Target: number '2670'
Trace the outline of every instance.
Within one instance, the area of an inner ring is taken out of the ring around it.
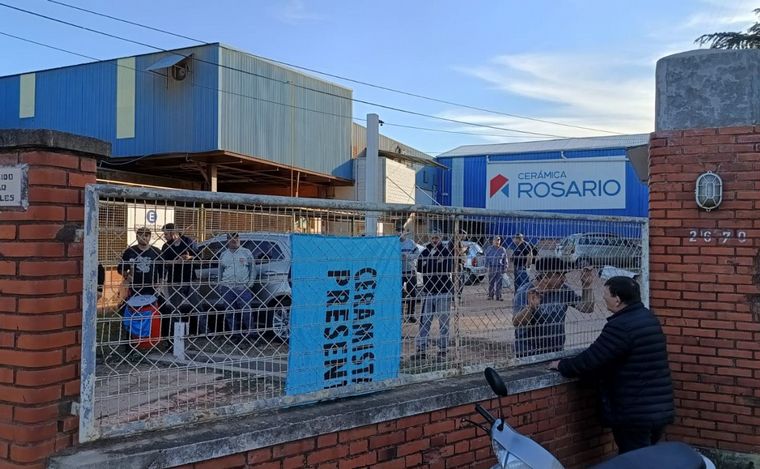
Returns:
[[[745,243],[747,240],[747,235],[745,231],[723,230],[717,229],[719,230],[689,230],[689,242],[700,242],[709,243],[716,242],[719,244],[727,244],[731,239],[735,239],[740,243]]]

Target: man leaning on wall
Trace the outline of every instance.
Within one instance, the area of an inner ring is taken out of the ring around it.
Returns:
[[[535,265],[537,273],[536,278],[517,289],[513,302],[513,324],[515,328],[515,353],[518,358],[563,351],[565,343],[565,321],[567,310],[571,305],[582,313],[589,314],[594,310],[594,299],[592,287],[594,275],[591,269],[587,268],[582,269],[580,277],[582,291],[580,296],[566,282],[566,275],[571,267],[560,258],[539,258]]]
[[[604,290],[604,300],[608,310],[612,313],[598,338],[585,351],[574,357],[552,362],[549,368],[556,369],[564,376],[593,380],[599,383],[603,424],[612,428],[613,436],[621,454],[657,443],[661,437],[665,426],[674,420],[673,388],[667,353],[666,340],[658,319],[641,302],[639,284],[632,278],[625,276],[617,276],[606,280]]]

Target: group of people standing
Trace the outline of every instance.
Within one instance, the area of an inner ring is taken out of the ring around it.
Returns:
[[[129,292],[127,296],[138,295],[159,295],[158,286],[164,284],[169,287],[166,300],[174,304],[179,304],[187,297],[188,289],[192,276],[192,260],[196,254],[195,242],[190,238],[180,233],[173,223],[167,223],[162,229],[163,236],[165,241],[160,250],[151,243],[152,231],[146,227],[136,229],[136,244],[128,247],[122,254],[121,258],[116,270],[128,283]]]
[[[612,428],[613,436],[621,453],[653,444],[660,439],[667,424],[673,421],[674,411],[672,381],[668,365],[666,341],[658,320],[641,302],[640,288],[636,280],[626,276],[613,276],[604,283],[604,302],[611,315],[597,340],[585,351],[574,357],[552,362],[549,366],[565,376],[592,379],[599,383],[604,423]],[[512,322],[515,330],[515,356],[524,357],[561,352],[565,345],[565,321],[568,308],[573,307],[585,315],[594,311],[595,300],[592,287],[595,276],[591,267],[580,271],[581,294],[567,284],[566,276],[572,269],[563,260],[552,257],[538,258],[535,248],[519,234],[514,237],[512,260],[515,288]],[[399,237],[401,244],[404,317],[407,322],[416,322],[417,272],[422,275],[422,308],[413,361],[427,360],[428,338],[433,320],[437,317],[439,324],[436,360],[443,363],[447,358],[451,303],[455,296],[454,263],[461,259],[452,243],[443,241],[439,232],[431,231],[429,243],[421,249],[402,229]],[[136,243],[123,252],[116,271],[129,281],[129,295],[162,295],[162,336],[168,336],[168,328],[189,304],[194,259],[198,256],[196,242],[181,233],[170,223],[163,227],[164,244],[160,250],[151,244],[152,233],[147,227],[136,230]],[[252,328],[250,310],[255,263],[251,251],[242,246],[237,232],[227,234],[227,246],[219,255],[219,294],[228,308],[225,318],[228,330],[234,331],[239,339]],[[484,253],[488,270],[488,300],[502,300],[503,277],[508,267],[508,254],[497,235]],[[526,270],[534,266],[535,275],[532,280]],[[249,314],[239,314],[248,308]]]
[[[136,244],[130,246],[124,250],[116,269],[127,285],[126,301],[138,295],[154,298],[153,302],[161,313],[161,338],[170,336],[174,322],[181,317],[189,315],[190,284],[192,277],[192,260],[197,255],[194,241],[178,231],[173,223],[167,223],[162,229],[164,243],[160,250],[152,244],[153,233],[148,227],[141,227],[136,230]]]
[[[198,247],[193,239],[181,233],[172,222],[162,227],[164,242],[160,250],[151,243],[153,233],[149,228],[141,227],[136,230],[136,244],[130,246],[123,252],[116,270],[124,279],[128,286],[127,298],[137,295],[151,295],[155,297],[162,317],[161,337],[171,336],[172,324],[181,318],[189,321],[192,315],[193,270],[197,263]],[[228,233],[226,249],[219,253],[218,268],[218,293],[224,304],[226,329],[233,332],[232,339],[238,341],[255,329],[250,308],[253,297],[251,289],[255,276],[254,258],[250,250],[241,246],[239,233]],[[199,314],[196,327],[199,333],[208,333],[208,317],[204,314]]]
[[[438,319],[439,327],[436,360],[445,361],[447,352],[451,303],[456,296],[453,278],[455,261],[460,263],[460,271],[464,272],[462,268],[466,253],[461,245],[462,252],[456,257],[453,242],[443,242],[440,233],[434,230],[430,234],[430,242],[421,249],[402,228],[399,232],[402,258],[402,305],[404,321],[411,323],[417,322],[415,313],[418,290],[417,273],[422,275],[422,307],[419,330],[415,340],[416,354],[412,357],[415,362],[427,359],[428,339],[433,319]],[[488,299],[502,301],[503,277],[509,263],[507,250],[501,245],[501,237],[497,235],[485,252],[485,260],[489,278]],[[522,282],[516,288],[523,285],[528,277],[526,270],[532,263],[537,252],[533,246],[525,240],[521,233],[514,237],[516,247],[513,253],[514,276]],[[463,276],[459,280],[459,289],[456,293],[460,294],[465,280]]]
[[[505,274],[509,265],[507,249],[502,244],[501,236],[494,236],[491,245],[487,247],[484,254],[488,271],[488,300],[503,301],[502,294]],[[515,292],[529,281],[527,270],[533,263],[538,251],[532,244],[525,240],[524,235],[520,233],[513,237],[514,245],[512,259]]]

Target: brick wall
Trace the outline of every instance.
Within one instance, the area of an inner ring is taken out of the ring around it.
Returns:
[[[71,402],[79,397],[79,377],[82,275],[82,243],[75,240],[76,230],[83,224],[83,186],[95,182],[96,161],[92,157],[56,150],[17,149],[0,147],[0,165],[28,164],[29,206],[27,211],[0,211],[0,468],[44,467],[47,457],[54,452],[70,446],[77,441],[78,417],[71,415]]]
[[[658,132],[651,135],[650,144],[650,187],[651,305],[662,319],[668,339],[676,392],[677,423],[668,430],[669,437],[705,447],[741,453],[758,453],[760,445],[760,264],[760,126]],[[724,184],[722,205],[710,213],[697,208],[694,196],[696,176],[711,169],[722,177]]]
[[[411,468],[447,469],[452,468],[489,468],[495,463],[490,446],[490,438],[481,431],[460,421],[466,417],[478,422],[483,422],[472,404],[413,416],[255,450],[250,452],[197,463],[182,468],[211,469],[253,467],[260,469],[285,469],[294,468],[341,469],[370,467],[374,469]],[[610,434],[601,430],[596,412],[596,397],[594,392],[575,383],[571,383],[480,403],[493,412],[500,407],[506,420],[521,432],[531,436],[550,450],[567,468],[586,467],[616,452]]]

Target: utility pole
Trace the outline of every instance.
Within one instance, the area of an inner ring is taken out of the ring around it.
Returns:
[[[367,203],[374,204],[380,203],[380,190],[379,151],[379,116],[376,114],[367,114],[366,147],[365,182],[365,199]],[[368,236],[377,236],[377,222],[378,216],[376,212],[366,212],[365,219],[365,234]]]

